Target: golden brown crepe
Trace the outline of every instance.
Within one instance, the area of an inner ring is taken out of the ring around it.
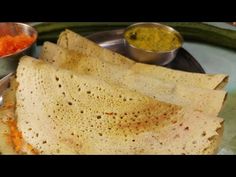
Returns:
[[[138,92],[156,99],[162,101],[169,103],[191,108],[192,109],[201,111],[204,113],[216,116],[220,112],[221,108],[226,96],[226,92],[222,90],[216,90],[197,88],[188,87],[157,79],[153,77],[146,74],[141,74],[134,71],[130,68],[124,68],[121,66],[109,63],[98,58],[84,55],[77,52],[71,51],[49,42],[45,42],[41,50],[40,58],[58,67],[70,70],[80,74],[87,74],[104,80],[112,84]]]
[[[73,50],[85,55],[95,57],[101,60],[115,64],[123,67],[124,68],[130,68],[134,71],[141,74],[147,74],[152,77],[157,78],[161,80],[171,82],[175,84],[179,84],[184,85],[188,87],[195,87],[211,89],[216,89],[224,87],[228,80],[228,76],[224,74],[206,74],[192,73],[174,70],[159,66],[154,66],[145,64],[137,63],[123,56],[109,50],[101,47],[89,40],[81,36],[80,35],[69,30],[66,30],[60,34],[57,44],[62,47],[66,48],[70,50]]]
[[[17,103],[17,122],[19,130],[21,131],[24,139],[42,154],[209,154],[214,153],[222,136],[216,132],[222,129],[222,119],[214,116],[205,115],[200,112],[174,105],[158,101],[142,94],[112,85],[102,80],[88,75],[76,74],[74,72],[57,68],[45,62],[28,57],[23,57],[20,62],[17,71],[17,81],[19,84],[16,95]]]
[[[5,155],[10,154],[16,154],[16,153],[9,137],[10,131],[10,129],[8,125],[0,119],[0,154],[7,154]]]
[[[3,154],[16,154],[13,144],[10,138],[10,134],[11,132],[8,121],[9,121],[15,118],[15,101],[16,85],[15,78],[12,77],[10,82],[10,86],[3,94],[3,96],[4,104],[0,106],[0,153]]]
[[[18,85],[14,76],[10,78],[10,84],[9,88],[6,89],[3,94],[3,101],[4,99],[3,105],[0,106],[0,154],[8,155],[25,154],[37,154],[37,152],[30,144],[26,143],[22,137],[22,133],[18,130],[17,125],[17,121],[15,113],[16,97],[16,93],[17,85]]]

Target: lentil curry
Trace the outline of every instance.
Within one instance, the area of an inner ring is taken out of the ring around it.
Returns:
[[[169,51],[177,48],[181,46],[181,42],[178,36],[175,34],[166,30],[166,28],[149,26],[136,26],[138,27],[133,27],[126,31],[124,35],[125,35],[126,40],[132,45],[138,48],[150,51],[155,51],[159,52],[164,51]]]

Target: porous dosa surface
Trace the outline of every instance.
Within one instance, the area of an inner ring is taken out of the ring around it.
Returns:
[[[222,126],[223,119],[213,116],[209,116],[190,109],[185,109],[180,106],[165,103],[132,91],[109,84],[102,80],[86,75],[80,75],[70,71],[57,68],[45,62],[33,59],[29,57],[25,57],[21,59],[17,72],[17,81],[19,84],[16,95],[17,101],[17,110],[16,110],[18,125],[23,134],[24,139],[43,154],[197,154],[214,153],[207,151],[212,144],[211,139],[215,137],[220,138],[221,136],[217,132]]]
[[[189,87],[178,84],[175,84],[172,82],[160,80],[152,76],[146,74],[142,74],[127,68],[123,68],[122,66],[118,66],[102,60],[96,57],[87,56],[78,52],[70,51],[55,44],[49,42],[45,42],[43,46],[41,52],[40,58],[56,66],[76,72],[76,73],[85,74],[100,78],[112,84],[116,85],[136,91],[156,99],[160,101],[192,108],[192,109],[201,111],[207,114],[213,115],[217,116],[221,109],[226,96],[226,92],[222,90],[217,90],[197,88]]]
[[[62,47],[79,52],[82,54],[95,57],[108,62],[119,65],[126,68],[132,68],[132,70],[142,74],[147,74],[154,77],[164,81],[168,81],[172,82],[176,84],[181,84],[186,86],[204,88],[212,89],[223,88],[227,82],[228,76],[224,74],[205,74],[193,73],[175,70],[159,66],[153,66],[145,64],[137,63],[119,54],[106,49],[99,46],[95,43],[81,36],[80,35],[69,30],[66,30],[60,34],[57,44]]]

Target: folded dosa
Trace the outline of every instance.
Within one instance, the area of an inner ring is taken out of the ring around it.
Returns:
[[[33,59],[29,57],[24,57],[20,61],[17,71],[17,81],[19,84],[16,95],[17,105],[16,111],[18,127],[22,132],[24,139],[43,154],[203,154],[214,153],[218,146],[219,141],[222,135],[217,133],[218,130],[222,130],[222,119],[214,116],[210,116],[178,106],[158,101],[154,99],[129,90],[111,85],[104,81],[91,76],[78,74],[68,70],[63,70],[43,61]]]
[[[228,76],[224,74],[206,74],[192,73],[175,70],[159,66],[153,66],[145,64],[137,63],[119,54],[106,49],[99,46],[95,43],[81,36],[80,35],[69,30],[66,30],[60,34],[57,44],[61,46],[70,50],[73,50],[85,55],[96,57],[102,60],[128,68],[132,67],[132,70],[142,74],[149,74],[149,75],[164,81],[169,81],[178,84],[187,85],[185,86],[213,89],[220,89],[224,87],[228,80]]]
[[[9,88],[6,89],[3,94],[3,101],[4,99],[3,105],[0,106],[0,154],[8,155],[9,153],[10,155],[17,154],[36,154],[36,153],[29,144],[24,141],[21,136],[21,132],[18,131],[17,126],[17,121],[15,113],[16,97],[17,82],[16,81],[15,76],[14,76],[10,78],[10,84]]]
[[[0,106],[0,154],[16,154],[15,150],[10,138],[10,128],[8,122],[9,121],[15,118],[15,101],[16,87],[16,83],[15,78],[11,78],[10,85],[10,86],[8,89],[7,88],[3,94],[3,101],[4,99],[3,105]]]
[[[145,74],[141,74],[134,71],[130,68],[124,68],[121,66],[115,65],[105,61],[101,60],[96,57],[87,56],[78,52],[71,51],[49,42],[45,42],[41,50],[40,58],[56,66],[76,72],[76,73],[92,75],[92,76],[101,78],[109,83],[113,84],[136,91],[161,101],[174,104],[179,105],[201,111],[207,114],[214,115],[218,115],[226,96],[226,92],[222,90],[215,90],[198,88],[194,88],[183,86],[179,84],[175,84],[165,81],[160,80]]]
[[[0,119],[0,154],[16,154],[16,153],[14,149],[12,144],[11,143],[9,138],[10,130],[9,126],[4,122]]]

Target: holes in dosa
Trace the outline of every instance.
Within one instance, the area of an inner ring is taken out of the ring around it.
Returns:
[[[172,124],[176,124],[177,122],[177,120],[172,120],[171,122]]]
[[[189,130],[189,127],[188,126],[183,129],[185,130]]]
[[[178,134],[177,133],[174,137],[174,139],[179,138],[181,136]]]
[[[192,141],[192,144],[196,144],[197,142],[196,141]]]
[[[57,76],[55,77],[56,81],[59,81],[59,78]]]
[[[205,135],[206,137],[206,132],[204,130],[202,133],[203,138]]]

